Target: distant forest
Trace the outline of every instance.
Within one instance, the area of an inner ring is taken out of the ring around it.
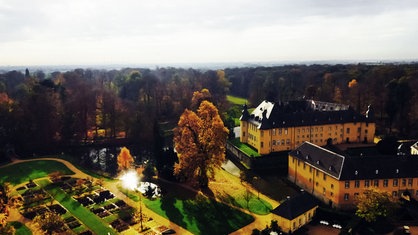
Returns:
[[[385,64],[381,65],[353,64],[351,65],[294,65],[270,67],[249,67],[229,68],[222,70],[205,70],[174,68],[103,70],[83,69],[46,74],[42,71],[11,71],[0,74],[0,147],[3,154],[10,149],[26,152],[53,149],[83,144],[97,140],[127,139],[141,146],[152,149],[161,138],[170,134],[169,130],[175,127],[180,115],[190,104],[193,92],[206,88],[211,92],[213,102],[222,114],[224,121],[231,128],[233,124],[232,116],[240,115],[235,106],[235,112],[231,112],[232,107],[226,100],[226,94],[247,98],[250,106],[255,106],[265,99],[278,102],[306,98],[347,104],[364,114],[370,104],[374,109],[379,135],[393,135],[400,138],[418,138],[418,64]]]

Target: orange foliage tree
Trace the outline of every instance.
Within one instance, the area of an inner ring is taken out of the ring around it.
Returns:
[[[207,187],[209,180],[213,178],[215,169],[220,167],[225,159],[225,150],[226,140],[229,132],[222,121],[217,108],[210,102],[204,99],[200,104],[196,112],[186,109],[181,116],[177,127],[174,131],[174,140],[175,148],[178,154],[179,162],[175,164],[174,171],[175,175],[193,183],[197,182],[200,187]]]
[[[123,147],[120,152],[117,158],[118,169],[119,171],[126,170],[130,168],[131,168],[132,164],[135,161],[130,153],[129,149],[125,147]]]

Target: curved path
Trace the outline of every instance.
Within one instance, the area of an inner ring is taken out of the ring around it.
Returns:
[[[167,227],[175,230],[177,234],[192,234],[191,232],[163,217],[144,206],[142,206],[143,213],[149,217],[153,218],[153,222],[148,222],[150,227],[155,227],[163,225]],[[233,235],[244,234],[251,234],[254,228],[261,230],[271,223],[272,218],[272,214],[264,215],[251,214],[254,218],[253,222],[232,233]],[[0,167],[0,168],[22,162],[42,160],[48,160],[60,162],[75,173],[70,177],[81,178],[93,177],[78,169],[71,163],[65,160],[57,158],[37,158],[35,159],[29,159],[25,160],[19,159],[15,159],[10,163]],[[118,189],[118,181],[104,181],[103,186],[112,192],[117,197],[125,201],[129,205],[136,208],[139,208],[139,203],[134,201],[129,198]],[[36,235],[37,227],[32,222],[32,221],[22,216],[17,209],[12,209],[8,218],[8,221],[18,221],[28,226]],[[259,196],[270,203],[274,207],[278,206],[278,202],[260,193]],[[121,234],[138,234],[138,232],[132,231],[134,229],[129,229]],[[257,191],[248,185],[245,186],[254,194],[258,194]],[[14,189],[19,187],[22,185],[16,185]],[[247,213],[249,211],[242,210]],[[143,233],[146,234],[147,230]],[[210,182],[216,184],[216,182]]]

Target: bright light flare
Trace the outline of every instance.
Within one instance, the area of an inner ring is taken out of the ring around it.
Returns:
[[[131,190],[135,190],[137,187],[139,182],[139,178],[137,172],[133,170],[132,170],[125,172],[121,177],[120,175],[120,179],[122,182],[122,186],[127,189]]]

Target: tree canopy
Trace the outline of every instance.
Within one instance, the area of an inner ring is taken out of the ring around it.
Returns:
[[[117,157],[118,170],[120,171],[127,170],[131,168],[134,161],[134,160],[128,148],[124,147],[123,147]]]
[[[57,232],[61,230],[64,227],[65,223],[64,221],[59,214],[56,213],[51,211],[47,211],[43,213],[36,216],[33,220],[35,224],[39,224],[37,225],[48,234],[53,234],[53,232]]]
[[[174,139],[175,149],[178,154],[179,162],[175,164],[174,174],[179,177],[197,184],[201,187],[207,187],[209,179],[213,178],[214,169],[219,167],[225,159],[225,147],[226,141],[229,131],[225,127],[216,107],[210,101],[203,100],[200,104],[196,112],[186,109],[180,117],[177,128],[174,131]]]
[[[374,188],[366,190],[356,198],[357,208],[356,215],[364,219],[368,222],[372,222],[376,221],[380,217],[385,217],[389,216],[393,213],[397,206],[397,202],[395,200],[388,192],[384,192]]]

